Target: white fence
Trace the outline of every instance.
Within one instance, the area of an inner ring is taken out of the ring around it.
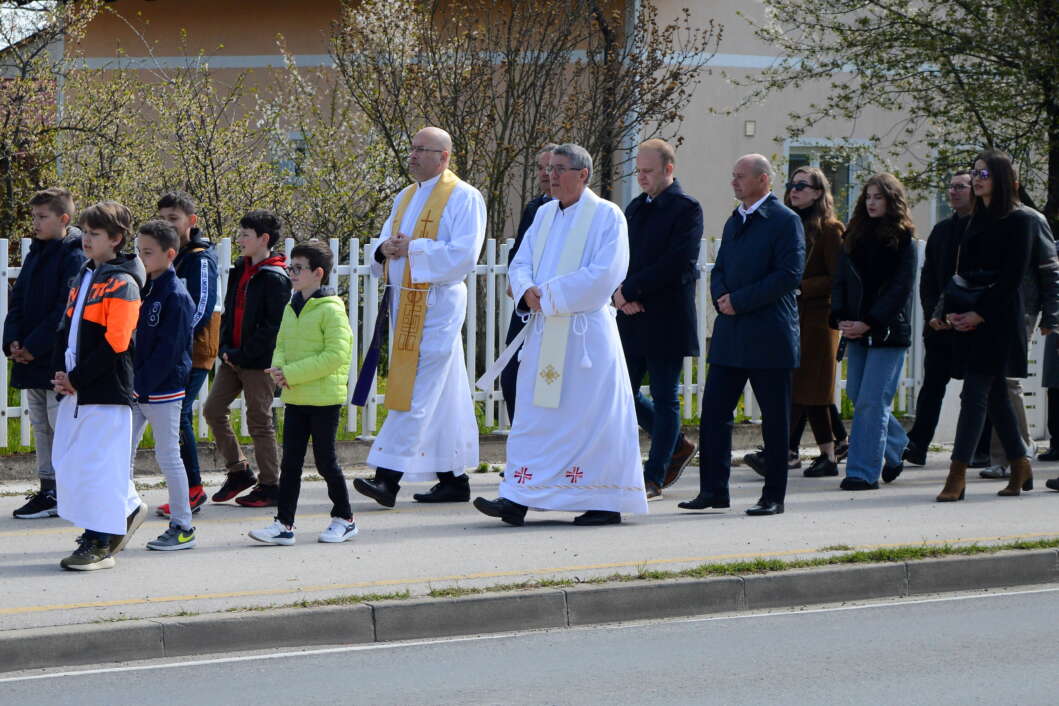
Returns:
[[[489,239],[473,275],[468,277],[468,306],[464,335],[466,363],[471,384],[483,372],[477,364],[479,328],[484,327],[484,361],[491,362],[501,352],[513,304],[507,293],[507,256],[513,241],[500,242]],[[337,264],[327,284],[348,291],[348,311],[356,357],[350,373],[350,392],[371,339],[380,298],[379,280],[371,276],[369,256],[375,241],[367,246],[351,238],[345,260],[341,262],[339,239],[329,240]],[[716,317],[708,298],[708,278],[713,265],[709,260],[717,241],[703,240],[699,258],[700,277],[697,288],[698,320],[701,356],[685,359],[680,388],[684,420],[699,416],[706,371],[707,336]],[[8,367],[0,364],[0,386],[5,404],[0,406],[0,448],[11,448],[8,419],[18,419],[18,445],[30,446],[31,435],[26,396],[23,392],[19,406],[6,406],[9,389]],[[1039,380],[1041,341],[1037,335],[1031,343],[1030,379],[1026,381],[1026,411],[1034,438],[1044,438],[1045,408]],[[895,402],[897,410],[911,413],[923,370],[922,338],[915,334]],[[350,407],[345,430],[370,438],[378,430],[383,396],[372,387],[373,403],[362,408]],[[509,424],[498,381],[488,393],[472,388],[473,399],[484,406],[483,422],[485,427],[503,429]],[[937,438],[941,441],[950,440],[954,423],[953,406],[958,387],[951,384]],[[21,268],[9,265],[9,240],[0,239],[0,276],[12,283]],[[231,263],[231,241],[225,238],[216,246],[219,263]],[[197,401],[199,418],[198,435],[205,438],[208,428],[201,414],[201,403],[208,393],[208,380]],[[221,267],[218,286],[218,306],[222,306],[230,268]],[[748,385],[743,413],[757,422],[758,412]],[[9,287],[0,287],[0,318],[7,316]],[[914,309],[913,332],[918,334],[923,324],[918,300]],[[840,365],[836,388],[836,402],[840,402],[845,383]],[[30,239],[21,240],[22,259],[28,253]],[[484,311],[479,309],[479,289],[484,288]],[[284,249],[288,254],[296,242],[287,238]],[[241,434],[247,435],[245,416],[241,415]],[[231,405],[237,409],[242,405],[241,397]]]

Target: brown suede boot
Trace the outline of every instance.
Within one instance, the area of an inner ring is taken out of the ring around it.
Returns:
[[[968,464],[954,460],[950,462],[950,469],[943,489],[936,499],[937,502],[951,502],[964,500],[965,495],[966,473]]]
[[[1033,489],[1033,482],[1031,465],[1028,457],[1023,457],[1010,463],[1011,473],[1008,485],[1003,489],[997,492],[999,496],[1016,496],[1020,495],[1021,491],[1028,491]]]

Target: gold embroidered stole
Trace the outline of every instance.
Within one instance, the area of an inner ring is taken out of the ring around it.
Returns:
[[[385,404],[389,410],[406,411],[410,409],[427,309],[427,298],[431,283],[411,283],[410,253],[406,259],[396,320],[393,325],[389,375]],[[412,239],[428,238],[436,240],[443,210],[455,186],[461,180],[447,168],[440,177],[423,207],[412,233]],[[400,201],[391,225],[391,237],[398,233],[406,210],[419,186],[415,183],[406,188],[399,197]]]

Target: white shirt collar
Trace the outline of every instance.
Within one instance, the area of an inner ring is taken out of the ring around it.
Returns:
[[[435,185],[440,178],[440,176],[445,172],[442,172],[432,178],[422,182],[419,182],[419,188],[431,187]]]
[[[587,188],[582,193],[578,200],[564,209],[559,201],[557,205],[559,216],[565,216],[575,212],[580,205],[586,200],[586,193],[588,189]]]
[[[755,212],[772,194],[768,191],[764,196],[753,204],[748,208],[745,208],[743,204],[738,207],[738,211],[742,217],[744,224],[751,213]]]

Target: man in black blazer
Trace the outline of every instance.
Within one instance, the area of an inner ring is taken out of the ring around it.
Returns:
[[[703,213],[698,202],[684,192],[674,177],[675,153],[671,145],[657,138],[641,143],[636,159],[637,177],[642,193],[630,202],[625,212],[630,242],[630,262],[627,277],[613,295],[613,303],[618,309],[617,322],[633,390],[639,426],[651,436],[651,448],[643,469],[648,500],[661,498],[661,490],[675,482],[691,459],[697,447],[680,432],[679,379],[685,356],[699,356],[695,294],[698,275],[697,263],[703,231]],[[639,391],[645,375],[649,375],[651,398],[647,398]]]
[[[515,242],[508,254],[508,266],[512,261],[526,232],[532,224],[539,207],[552,199],[548,168],[552,150],[558,146],[552,142],[543,146],[536,156],[538,183],[542,193],[527,203],[523,210],[516,234]],[[501,389],[508,413],[508,421],[513,421],[515,405],[516,386],[519,364],[518,357],[514,356],[501,373],[500,378]],[[524,327],[522,320],[513,309],[505,342],[505,346],[511,343]],[[511,296],[510,284],[507,296]]]
[[[783,513],[788,469],[788,440],[791,399],[791,372],[800,362],[800,335],[796,295],[804,269],[805,247],[801,218],[771,193],[771,165],[763,155],[755,154],[742,157],[733,168],[731,185],[740,205],[727,220],[710,280],[711,298],[718,313],[710,345],[700,427],[700,495],[693,500],[677,505],[682,509],[730,508],[729,483],[734,412],[748,380],[761,409],[766,473],[764,487],[757,503],[746,511],[750,515],[773,515]]]

